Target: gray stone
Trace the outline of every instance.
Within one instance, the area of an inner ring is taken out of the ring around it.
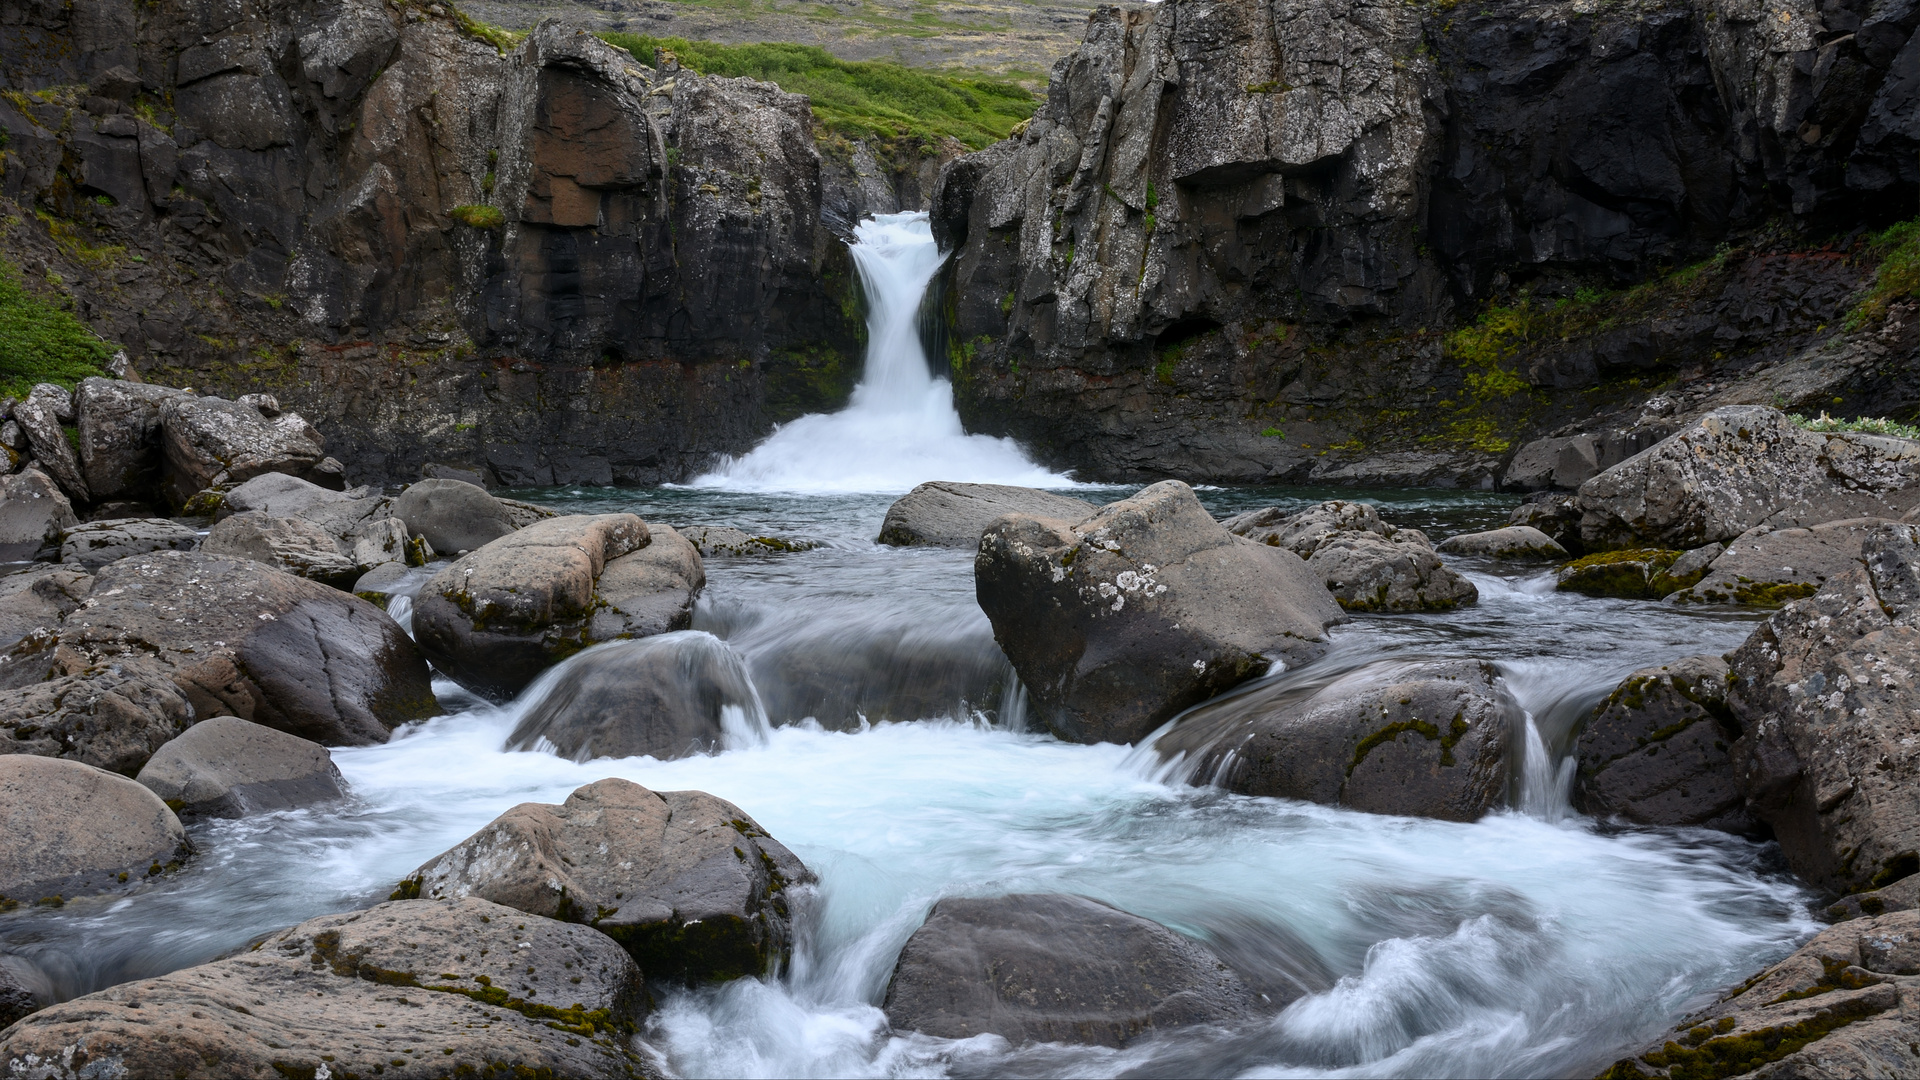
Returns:
[[[27,754],[0,755],[0,819],[8,823],[0,838],[0,897],[22,904],[56,896],[68,898],[111,890],[144,879],[186,859],[191,849],[180,821],[158,797],[130,779],[77,762]]]
[[[40,564],[0,577],[0,653],[5,651],[36,630],[51,630],[58,627],[62,619],[84,602],[93,585],[92,576],[74,567]]]
[[[755,557],[811,550],[819,546],[815,541],[799,540],[770,536],[757,536],[736,528],[721,526],[690,526],[678,530],[703,558],[718,557]]]
[[[90,521],[67,530],[62,539],[60,552],[61,562],[91,570],[126,557],[162,550],[192,550],[201,540],[197,529],[166,519],[142,518],[123,518]]]
[[[1509,525],[1532,527],[1556,541],[1571,554],[1578,555],[1586,551],[1580,537],[1580,512],[1576,496],[1571,493],[1532,498],[1514,509],[1509,516]]]
[[[1308,570],[1322,580],[1342,609],[1349,611],[1410,611],[1445,610],[1478,600],[1477,586],[1451,569],[1417,536],[1391,540],[1369,532],[1332,532],[1322,537],[1307,562]],[[1399,537],[1416,531],[1399,529]]]
[[[398,588],[413,579],[415,569],[402,562],[390,561],[375,566],[354,580],[350,591],[384,606],[387,600],[398,593]]]
[[[1276,660],[1298,663],[1323,652],[1326,627],[1345,618],[1329,593],[1294,553],[1235,536],[1213,520],[1185,484],[1166,480],[1076,522],[1012,514],[995,522],[982,537],[975,563],[976,597],[993,625],[995,637],[1031,695],[1036,718],[1062,739],[1083,742],[1139,740],[1181,710],[1268,670]]]
[[[222,484],[240,484],[264,473],[279,472],[325,484],[329,478],[315,472],[325,457],[322,436],[297,413],[280,413],[270,418],[253,406],[212,397],[190,398],[170,398],[161,404],[166,496],[176,505],[182,505],[196,493]]]
[[[1669,575],[1677,579],[1697,581],[1706,574],[1714,561],[1727,550],[1727,544],[1714,543],[1685,552],[1668,568]]]
[[[0,964],[0,1029],[10,1025],[41,1008],[37,996],[3,964]]]
[[[1334,500],[1293,512],[1280,507],[1268,507],[1242,513],[1221,522],[1228,531],[1266,545],[1285,548],[1305,559],[1311,556],[1323,540],[1335,533],[1365,532],[1390,540],[1395,538],[1399,530],[1385,522],[1372,504]]]
[[[32,449],[35,461],[57,482],[70,498],[83,504],[92,500],[72,445],[68,442],[63,425],[73,420],[72,393],[54,384],[38,384],[25,399],[14,406],[13,417],[25,434]]]
[[[22,471],[0,479],[0,562],[29,560],[44,550],[57,547],[61,533],[77,524],[71,504],[56,482],[38,467],[30,466]]]
[[[476,469],[458,467],[435,463],[428,463],[423,466],[420,475],[423,480],[441,479],[460,482],[486,489],[491,486],[484,468]]]
[[[341,588],[349,587],[364,569],[351,558],[341,553],[336,539],[323,528],[302,518],[274,517],[254,510],[229,517],[215,524],[202,544],[202,550],[211,555],[225,555],[250,559],[281,569],[300,577],[308,578]]]
[[[115,379],[91,378],[83,380],[75,391],[74,402],[79,438],[79,457],[92,500],[133,499],[145,502],[161,502],[160,484],[164,455],[160,414],[161,404],[168,399],[190,397],[182,390]]]
[[[735,710],[740,720],[765,723],[751,678],[738,655],[724,642],[707,633],[687,631],[598,645],[564,662],[541,687],[540,695],[529,704],[507,742],[508,750],[533,750],[544,740],[560,755],[576,761],[648,755],[663,760],[720,749],[725,727],[723,710]]]
[[[0,445],[15,451],[26,451],[30,445],[23,430],[17,421],[9,419],[0,424]],[[10,411],[14,403],[14,399],[7,399],[7,406]]]
[[[331,537],[336,553],[352,565],[354,573],[362,573],[385,562],[398,561],[420,566],[433,557],[433,549],[422,541],[410,541],[405,524],[392,515],[393,500],[367,494],[363,488],[348,492],[328,490],[308,481],[278,473],[265,473],[223,493],[221,514],[263,513],[274,518],[294,518],[317,527]],[[330,563],[312,530],[294,526],[293,530],[307,538],[302,542],[290,534],[277,544],[250,536],[260,529],[249,529],[248,550],[262,552],[288,545],[291,554],[308,547],[316,554],[281,563],[289,568],[315,562]],[[346,575],[347,571],[322,575],[332,582]]]
[[[530,1076],[659,1077],[659,1071],[630,1041],[647,1008],[643,976],[617,945],[589,929],[531,916],[479,900],[435,901],[413,900],[309,920],[223,960],[121,985],[49,1007],[6,1031],[0,1047],[13,1076],[204,1076],[213,1061],[222,1077],[342,1076]]]
[[[1578,764],[1574,793],[1575,804],[1584,812],[1599,817],[1616,817],[1641,825],[1703,827],[1750,835],[1760,830],[1745,808],[1745,802],[1729,753],[1740,732],[1727,704],[1728,664],[1717,656],[1697,656],[1632,672],[1586,719],[1573,752]]]
[[[223,495],[223,511],[233,513],[255,511],[278,517],[324,517],[344,506],[355,507],[354,522],[372,512],[366,500],[356,498],[350,493],[327,489],[298,477],[276,472],[264,473],[228,489]]]
[[[240,817],[255,813],[306,806],[344,796],[344,782],[326,749],[317,743],[229,716],[205,719],[159,748],[134,777],[186,817]]]
[[[1163,760],[1184,754],[1194,776],[1244,794],[1292,798],[1372,812],[1471,822],[1505,803],[1509,742],[1519,711],[1493,664],[1477,661],[1449,661],[1412,666],[1381,664],[1347,675],[1305,697],[1281,683],[1199,706],[1153,744]]]
[[[508,509],[479,486],[453,479],[426,479],[411,485],[395,499],[392,513],[404,521],[411,535],[423,537],[435,551],[450,554],[476,550],[516,529]]]
[[[1061,894],[1018,894],[989,899],[949,898],[940,900],[903,947],[882,1005],[892,1028],[951,1040],[994,1034],[1017,1046],[1039,1042],[1114,1046],[1192,1026],[1238,1027],[1260,1016],[1261,1003],[1239,976],[1206,948],[1156,923],[1089,898]]]
[[[1078,521],[1093,513],[1096,507],[1086,501],[1040,490],[1015,486],[937,481],[920,484],[888,508],[877,542],[897,546],[940,546],[976,550],[985,528],[998,518],[1010,513]]]
[[[29,754],[66,759],[132,777],[157,750],[186,730],[193,721],[192,709],[164,666],[140,657],[128,656],[63,673],[0,695],[0,754]]]
[[[1531,526],[1517,525],[1482,532],[1457,534],[1441,542],[1434,550],[1447,554],[1485,557],[1515,561],[1558,561],[1569,557],[1567,550],[1551,537]]]
[[[496,496],[494,500],[506,508],[515,529],[521,529],[540,521],[561,516],[561,511],[538,504]]]
[[[694,602],[705,584],[704,567],[697,549],[673,528],[657,525],[649,527],[649,541],[644,547],[608,561],[596,584],[596,594],[603,605],[591,617],[589,633],[593,640],[606,641],[626,637],[641,637],[689,628]]]
[[[735,805],[700,791],[658,792],[612,777],[575,790],[563,805],[527,803],[514,807],[468,839],[422,866],[401,885],[401,893],[436,898],[479,897],[536,915],[587,923],[621,943],[651,979],[696,982],[760,975],[787,957],[793,940],[789,890],[815,881],[807,867]]]
[[[1730,541],[1723,552],[1710,562],[1703,577],[1689,588],[1670,595],[1673,602],[1775,606],[1815,593],[1830,577],[1859,565],[1863,542],[1881,520],[1862,518],[1825,523],[1808,529],[1759,526]],[[1682,561],[1676,561],[1669,575],[1682,578]]]

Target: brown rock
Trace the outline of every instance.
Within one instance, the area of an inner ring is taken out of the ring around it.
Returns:
[[[68,759],[127,776],[135,775],[156,751],[188,729],[194,718],[188,702],[164,666],[140,656],[117,656],[79,671],[32,684],[0,696],[0,753],[23,753]]]
[[[127,778],[76,762],[26,754],[0,755],[0,819],[8,824],[0,839],[0,897],[17,904],[53,897],[71,897],[104,891],[157,874],[188,856],[190,850],[183,827],[170,809],[149,790]]]
[[[343,797],[345,784],[324,746],[234,717],[212,717],[193,726],[158,749],[134,777],[185,816],[239,817],[254,813],[298,807]]]

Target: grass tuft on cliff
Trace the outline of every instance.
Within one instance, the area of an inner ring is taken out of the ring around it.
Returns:
[[[1868,241],[1867,250],[1880,259],[1874,282],[1863,299],[1847,314],[1846,329],[1853,331],[1882,320],[1893,303],[1920,295],[1920,218],[1894,225]]]
[[[113,355],[114,347],[102,340],[69,312],[40,299],[25,288],[15,267],[0,260],[0,395],[23,396],[37,383],[50,382],[69,387],[86,377],[106,375],[103,366]]]
[[[1790,414],[1789,418],[1797,427],[1814,432],[1862,433],[1920,440],[1920,427],[1884,418],[1863,417],[1850,419],[1835,418],[1822,411],[1818,417],[1809,418],[1800,414]]]
[[[811,98],[813,112],[822,129],[852,137],[951,137],[975,150],[1008,136],[1013,127],[1031,116],[1038,104],[1032,92],[1010,82],[914,70],[894,63],[842,61],[819,47],[776,43],[732,45],[611,32],[599,35],[610,44],[626,50],[644,63],[652,65],[657,47],[673,51],[682,66],[704,75],[753,78]]]

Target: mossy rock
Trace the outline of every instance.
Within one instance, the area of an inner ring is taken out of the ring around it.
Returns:
[[[1656,599],[1688,586],[1692,581],[1672,577],[1665,572],[1685,552],[1668,549],[1642,548],[1598,553],[1574,560],[1559,571],[1556,589],[1593,596],[1638,599]]]

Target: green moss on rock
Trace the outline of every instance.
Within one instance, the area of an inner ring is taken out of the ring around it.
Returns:
[[[1675,585],[1676,580],[1664,572],[1685,552],[1665,549],[1642,548],[1598,553],[1569,562],[1559,573],[1556,588],[1592,596],[1640,599],[1656,599],[1686,585]]]

